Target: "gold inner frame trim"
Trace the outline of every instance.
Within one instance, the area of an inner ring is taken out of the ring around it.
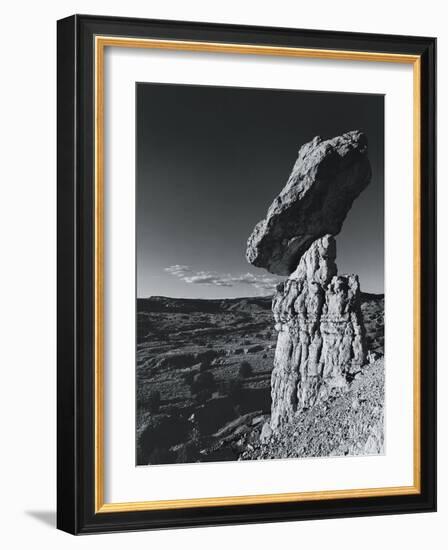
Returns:
[[[421,312],[420,295],[421,260],[421,128],[421,61],[420,56],[388,53],[317,49],[190,41],[129,38],[110,36],[96,36],[94,44],[95,68],[95,90],[94,94],[95,114],[95,181],[95,260],[94,292],[95,296],[94,325],[95,329],[94,350],[94,396],[95,400],[94,443],[95,454],[94,481],[95,490],[94,503],[95,513],[102,513],[189,508],[324,500],[420,494],[421,490],[421,431],[420,416],[421,398],[420,375],[421,364],[420,319]],[[413,485],[405,486],[252,495],[131,502],[105,503],[104,498],[104,55],[106,47],[138,48],[168,50],[294,57],[320,59],[413,64],[413,237],[414,262],[413,269],[413,315],[414,319],[413,384]]]

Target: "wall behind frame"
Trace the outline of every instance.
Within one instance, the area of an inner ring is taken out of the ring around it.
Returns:
[[[448,518],[448,473],[439,468],[439,513],[427,514],[246,526],[197,529],[75,538],[55,530],[55,466],[56,302],[55,298],[56,200],[56,20],[75,13],[222,22],[226,23],[313,28],[364,32],[438,36],[439,127],[438,136],[441,152],[448,148],[447,104],[441,99],[448,96],[448,32],[444,24],[443,4],[437,1],[396,3],[384,0],[366,5],[354,0],[337,3],[326,0],[317,3],[301,3],[285,0],[270,2],[230,0],[216,4],[205,0],[167,0],[157,3],[112,0],[66,1],[62,3],[37,3],[17,0],[3,8],[4,27],[0,36],[2,57],[2,79],[0,108],[2,161],[0,165],[0,234],[2,238],[2,269],[0,273],[0,320],[2,376],[0,406],[2,425],[2,456],[0,472],[2,527],[0,537],[12,549],[36,543],[50,550],[54,548],[91,548],[112,550],[127,545],[149,544],[155,547],[193,549],[203,548],[230,549],[250,546],[269,549],[290,543],[321,549],[378,549],[399,546],[410,550],[425,547],[440,548]],[[447,247],[443,245],[443,235],[448,235],[448,216],[442,216],[448,206],[448,188],[439,185],[439,275],[441,282],[448,269]],[[448,420],[448,400],[439,399],[439,424],[441,431]],[[439,465],[448,461],[447,439],[439,436]],[[448,370],[439,367],[439,389],[448,386]],[[439,313],[439,334],[448,332],[448,317]],[[439,312],[448,310],[448,295],[440,291]],[[440,183],[448,179],[448,166],[441,162],[438,177]],[[440,347],[441,364],[445,358]]]

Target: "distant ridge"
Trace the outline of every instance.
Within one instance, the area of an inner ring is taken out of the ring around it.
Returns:
[[[259,310],[271,310],[272,296],[213,299],[179,298],[175,298],[160,296],[153,296],[146,298],[137,298],[137,310],[139,313],[162,312],[183,312],[181,313],[195,312],[214,313],[226,311],[243,311],[247,312]]]
[[[215,299],[181,298],[176,298],[161,296],[152,296],[147,298],[137,298],[137,309],[138,313],[158,313],[162,312],[183,313],[195,312],[214,313],[229,311],[254,312],[258,310],[271,310],[272,296],[247,297]],[[364,293],[361,293],[361,302],[376,300],[380,300],[384,298],[384,294]]]
[[[375,293],[361,292],[361,301],[363,302],[373,300],[380,300],[384,299],[384,293]]]

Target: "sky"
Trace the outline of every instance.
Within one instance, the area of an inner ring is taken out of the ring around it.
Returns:
[[[354,129],[365,131],[369,144],[369,157],[372,167],[372,182],[355,201],[336,240],[338,273],[358,273],[362,291],[384,293],[384,97],[380,95],[143,83],[136,83],[136,160],[137,190],[136,203],[137,297],[146,297],[155,295],[190,298],[220,298],[271,294],[280,277],[250,265],[245,258],[246,242],[256,223],[264,217],[269,206],[286,183],[301,146],[318,135],[326,139]]]

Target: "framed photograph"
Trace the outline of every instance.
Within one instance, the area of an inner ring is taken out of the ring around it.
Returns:
[[[434,511],[436,506],[436,427],[435,70],[436,39],[428,38],[74,15],[58,21],[58,527],[72,534]]]

